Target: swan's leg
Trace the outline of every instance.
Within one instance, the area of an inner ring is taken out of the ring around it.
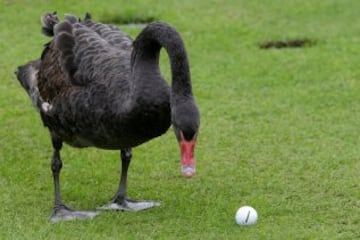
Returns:
[[[131,200],[127,198],[127,176],[128,170],[131,160],[132,154],[131,149],[121,149],[121,177],[119,187],[115,195],[110,203],[99,208],[99,209],[104,210],[113,210],[134,211],[138,211],[161,205],[160,202],[151,201],[147,201]]]
[[[63,221],[77,219],[92,218],[98,214],[98,212],[86,211],[76,211],[69,208],[63,203],[61,198],[59,178],[62,165],[62,161],[60,155],[60,151],[62,147],[62,141],[52,133],[53,156],[52,154],[51,167],[52,171],[54,180],[55,195],[55,199],[54,210],[50,218],[51,221],[55,222],[59,221]]]

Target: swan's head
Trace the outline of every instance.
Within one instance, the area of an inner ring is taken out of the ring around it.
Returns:
[[[172,122],[175,134],[179,143],[181,156],[181,170],[183,175],[187,177],[192,177],[196,173],[194,153],[197,138],[200,124],[200,115],[197,107],[193,99],[189,101],[187,100],[177,104],[172,108]]]

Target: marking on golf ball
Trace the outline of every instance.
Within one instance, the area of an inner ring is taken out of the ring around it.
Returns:
[[[238,209],[235,216],[236,223],[239,225],[243,225],[245,226],[252,225],[256,223],[258,219],[258,215],[255,209],[249,206],[243,206]]]

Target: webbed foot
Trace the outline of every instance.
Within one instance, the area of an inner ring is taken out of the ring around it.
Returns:
[[[111,202],[105,205],[98,208],[96,209],[101,210],[109,210],[126,211],[130,211],[134,212],[143,210],[161,205],[161,202],[151,201],[143,201],[126,199],[120,204],[115,202]]]
[[[62,206],[56,207],[53,212],[50,218],[50,221],[55,222],[64,221],[68,221],[78,219],[91,219],[93,218],[101,212],[93,211],[83,211],[73,210],[63,205]]]

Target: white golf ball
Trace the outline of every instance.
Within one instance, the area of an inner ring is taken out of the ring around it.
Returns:
[[[252,225],[256,223],[258,219],[258,215],[256,210],[253,208],[249,206],[243,206],[238,209],[235,216],[236,223],[239,225]]]

